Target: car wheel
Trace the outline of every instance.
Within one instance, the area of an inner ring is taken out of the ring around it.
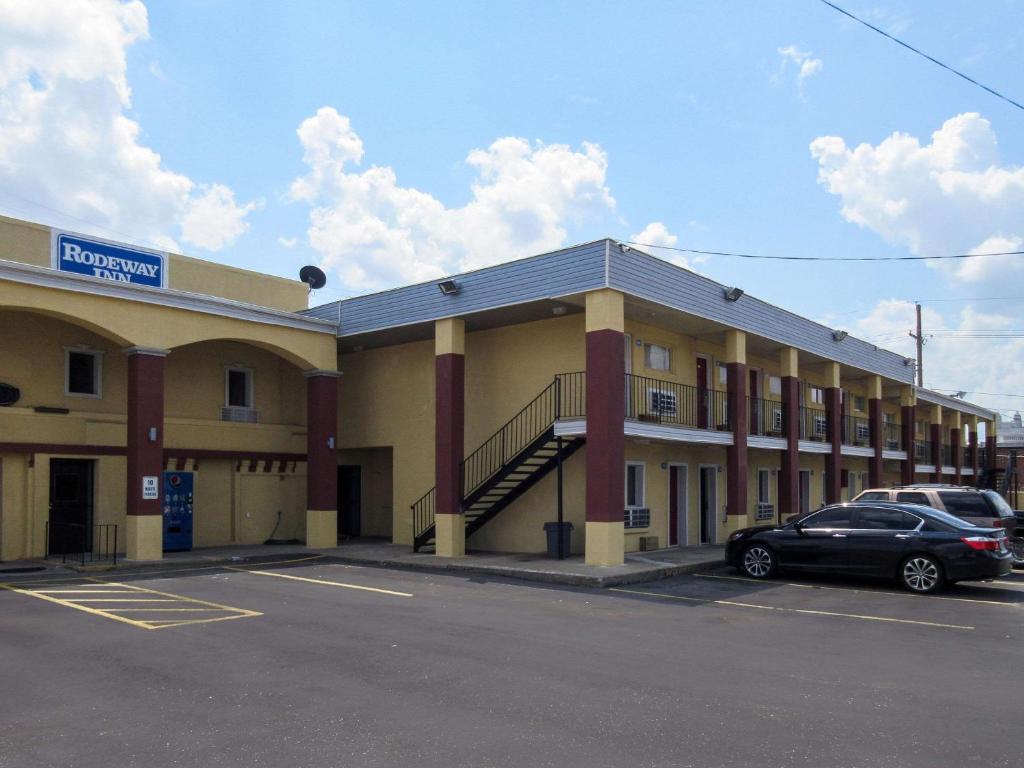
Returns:
[[[1013,555],[1013,567],[1018,568],[1024,567],[1024,537],[1013,537],[1010,541],[1010,548]]]
[[[941,566],[937,560],[931,556],[922,554],[909,556],[903,563],[900,572],[900,580],[904,587],[910,591],[923,594],[935,592],[943,586],[943,576]]]
[[[763,545],[754,543],[744,550],[741,563],[742,570],[747,576],[757,579],[765,579],[773,575],[776,569],[776,558],[770,549]]]

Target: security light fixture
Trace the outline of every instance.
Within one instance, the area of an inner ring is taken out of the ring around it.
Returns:
[[[832,333],[833,340],[837,342],[841,342],[848,336],[848,332],[844,330],[834,330]]]
[[[908,367],[915,365],[916,361],[912,358],[904,358],[903,364]]]
[[[456,281],[449,279],[438,283],[438,287],[442,294],[446,296],[450,296],[457,295],[460,291],[460,286]]]
[[[566,307],[562,306],[554,306],[551,311],[554,316],[563,316],[566,312]]]
[[[962,399],[966,396],[967,392],[965,391],[956,391],[952,396],[952,397],[960,399]]]
[[[724,289],[724,297],[726,301],[734,302],[744,295],[743,289],[736,287],[729,287]]]

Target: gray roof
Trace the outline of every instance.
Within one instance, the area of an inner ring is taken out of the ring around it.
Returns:
[[[723,284],[610,239],[604,239],[453,276],[460,289],[455,296],[443,296],[436,286],[445,278],[327,304],[306,311],[308,315],[339,322],[339,339],[516,305],[568,297],[605,287],[730,328],[735,328],[861,370],[909,384],[913,383],[914,369],[903,356],[850,336],[836,342],[833,329],[746,294],[732,303],[723,298]]]

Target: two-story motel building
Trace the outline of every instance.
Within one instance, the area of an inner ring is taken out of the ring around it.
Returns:
[[[912,361],[608,239],[446,278],[307,309],[306,284],[0,218],[0,454],[0,560],[42,557],[61,525],[115,535],[128,559],[159,559],[165,543],[166,472],[189,474],[194,485],[193,546],[259,544],[272,535],[323,549],[351,537],[381,537],[455,558],[469,551],[539,552],[545,550],[544,524],[555,519],[560,487],[564,519],[573,523],[572,550],[594,565],[617,564],[628,550],[722,542],[731,530],[849,497],[864,487],[921,481],[976,482],[994,451],[996,414],[972,404],[915,387]],[[986,445],[978,447],[979,422],[984,424]]]

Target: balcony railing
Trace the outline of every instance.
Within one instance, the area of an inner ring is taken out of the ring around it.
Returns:
[[[902,438],[901,425],[893,422],[883,422],[883,450],[901,450]]]
[[[626,373],[626,418],[636,420],[705,429],[729,430],[727,401],[727,393]]]
[[[823,442],[827,440],[828,433],[827,426],[827,415],[824,409],[808,407],[800,407],[800,439]]]
[[[932,461],[932,443],[928,440],[921,440],[915,439],[914,444],[914,456],[915,462],[927,464]]]
[[[847,414],[842,417],[842,444],[847,445],[866,447],[870,446],[870,425],[868,419]]]
[[[749,434],[776,437],[785,437],[785,426],[782,402],[761,398],[755,398],[747,397]]]

